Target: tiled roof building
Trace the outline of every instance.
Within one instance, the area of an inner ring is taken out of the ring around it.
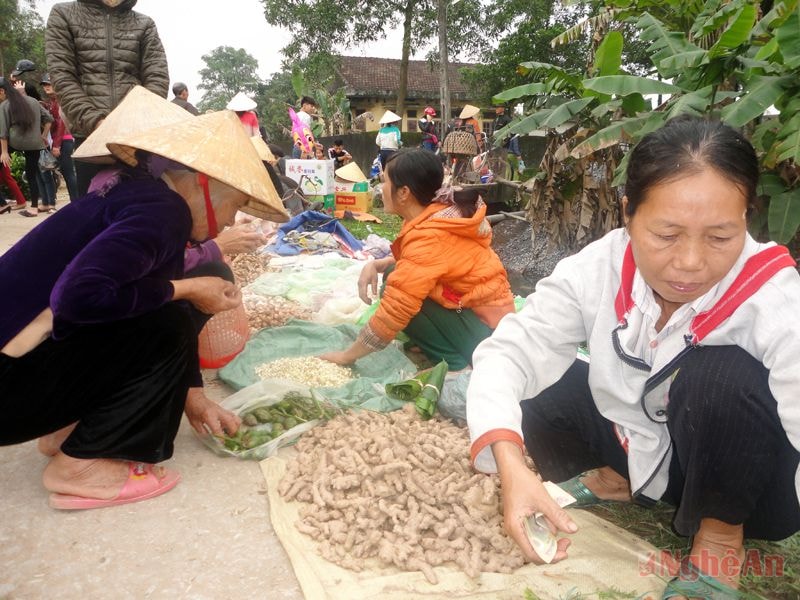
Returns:
[[[336,71],[335,86],[344,88],[355,117],[368,111],[373,117],[372,121],[362,121],[361,125],[367,130],[378,130],[378,121],[386,110],[395,110],[400,76],[400,59],[368,57],[340,56]],[[439,111],[440,102],[439,69],[427,61],[411,60],[408,67],[407,92],[401,131],[413,131],[417,129],[417,121],[426,105],[431,105]],[[473,65],[466,63],[451,63],[449,67],[449,85],[454,116],[459,113],[464,104],[474,104],[460,71]],[[483,114],[490,122],[495,113],[491,109]]]
[[[362,97],[367,96],[376,96],[381,97],[396,96],[400,75],[400,60],[384,58],[341,56],[337,74],[340,83],[344,86],[348,96]],[[440,91],[439,70],[436,65],[432,65],[427,61],[409,60],[407,95],[409,99],[438,99]],[[469,92],[461,77],[460,69],[472,66],[468,63],[454,63],[449,65],[449,84],[452,100],[464,100],[469,96]]]

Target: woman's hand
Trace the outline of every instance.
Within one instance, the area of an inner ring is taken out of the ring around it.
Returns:
[[[358,290],[360,299],[368,305],[372,303],[372,298],[378,296],[378,271],[375,263],[378,261],[371,261],[366,263],[362,269],[358,282]]]
[[[346,366],[352,364],[356,359],[352,357],[348,351],[332,351],[319,356],[320,359],[328,361],[339,365]]]
[[[351,365],[357,360],[371,353],[373,351],[364,345],[361,341],[356,340],[350,347],[342,351],[334,351],[323,354],[318,358],[341,365]]]
[[[214,238],[214,241],[220,249],[223,255],[231,255],[250,252],[262,246],[266,243],[266,238],[260,231],[256,230],[248,223],[241,223],[225,229]]]
[[[527,560],[540,565],[544,562],[535,552],[528,539],[525,529],[524,520],[536,512],[542,513],[553,527],[551,529],[554,534],[558,532],[573,533],[577,531],[577,526],[569,516],[567,512],[554,501],[537,475],[527,468],[521,451],[513,442],[501,441],[491,445],[500,471],[505,529],[519,547]],[[567,549],[572,541],[566,538],[560,538],[557,543],[557,552],[552,562],[556,562],[567,558]]]
[[[202,388],[190,388],[187,394],[185,406],[185,413],[191,425],[200,436],[206,435],[209,431],[214,435],[220,436],[226,433],[230,435],[235,434],[241,424],[241,419],[236,415],[220,406],[215,402],[206,397]]]
[[[11,158],[9,153],[7,152],[3,152],[1,153],[0,154],[0,161],[5,167],[10,169],[11,167]]]
[[[372,304],[372,298],[377,297],[379,292],[378,283],[378,274],[384,272],[390,266],[395,263],[394,258],[390,256],[382,259],[367,262],[362,269],[358,282],[359,297],[367,304]]]
[[[206,276],[172,281],[174,289],[173,300],[187,300],[200,311],[207,314],[214,314],[235,308],[241,303],[241,292],[235,284],[219,277]]]

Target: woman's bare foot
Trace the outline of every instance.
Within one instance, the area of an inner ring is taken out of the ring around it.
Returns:
[[[586,472],[580,480],[585,486],[601,500],[609,500],[625,502],[631,501],[630,486],[628,481],[610,467],[607,466]]]
[[[43,454],[51,457],[56,455],[59,451],[61,446],[66,439],[73,431],[77,424],[76,422],[52,433],[46,435],[39,438],[38,443],[38,450]]]
[[[43,472],[43,484],[47,491],[88,498],[107,499],[116,498],[129,476],[129,462],[120,460],[104,459],[77,459],[66,455],[60,451],[55,454]]]
[[[743,544],[743,525],[732,525],[716,519],[707,518],[701,520],[700,529],[694,538],[690,556],[691,562],[702,572],[715,578],[723,584],[733,588],[738,588],[741,570],[745,557],[745,552]]]

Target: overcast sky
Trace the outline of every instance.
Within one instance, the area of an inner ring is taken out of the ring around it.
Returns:
[[[184,81],[190,89],[190,102],[197,103],[202,97],[197,88],[200,82],[199,72],[205,65],[201,57],[217,47],[225,45],[244,49],[259,62],[258,75],[265,79],[279,70],[282,57],[279,50],[288,43],[289,37],[286,31],[269,26],[264,17],[262,3],[258,0],[226,0],[222,2],[207,0],[138,0],[134,10],[148,15],[155,21],[168,58],[171,82]],[[346,54],[354,55],[401,58],[401,34],[393,33],[388,39],[366,47],[346,50]],[[37,0],[38,8],[45,22],[53,5],[62,0]]]

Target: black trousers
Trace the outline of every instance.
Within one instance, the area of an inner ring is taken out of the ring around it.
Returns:
[[[64,453],[75,458],[110,458],[155,463],[171,458],[189,384],[190,361],[197,360],[197,336],[188,308],[178,303],[170,303],[157,310],[138,317],[107,323],[85,326],[62,340],[47,339],[22,357],[12,358],[0,353],[0,403],[5,417],[0,422],[0,446],[21,443],[55,431],[75,422],[77,426],[61,447]]]
[[[64,453],[75,458],[109,458],[155,463],[170,459],[189,387],[200,385],[197,381],[198,367],[197,336],[210,317],[185,302],[171,302],[152,312],[133,318],[82,327],[62,340],[48,339],[22,357],[12,358],[0,353],[0,408],[5,416],[0,421],[0,446],[21,443],[55,431],[77,421],[77,426],[60,448]],[[233,273],[223,263],[207,263],[188,273],[184,277],[217,276],[233,281]]]
[[[689,537],[697,533],[702,518],[713,518],[732,524],[743,524],[745,537],[773,540],[783,539],[800,530],[800,509],[794,483],[800,455],[788,440],[777,413],[777,406],[767,384],[768,370],[744,351],[736,346],[700,347],[686,355],[670,388],[667,423],[673,446],[668,488],[661,500],[676,506],[674,526],[678,533]],[[588,364],[578,359],[559,381],[534,398],[522,402],[523,432],[526,447],[544,479],[560,482],[593,468],[609,466],[624,477],[629,478],[627,457],[612,428],[612,423],[600,414],[592,398],[588,383]]]

